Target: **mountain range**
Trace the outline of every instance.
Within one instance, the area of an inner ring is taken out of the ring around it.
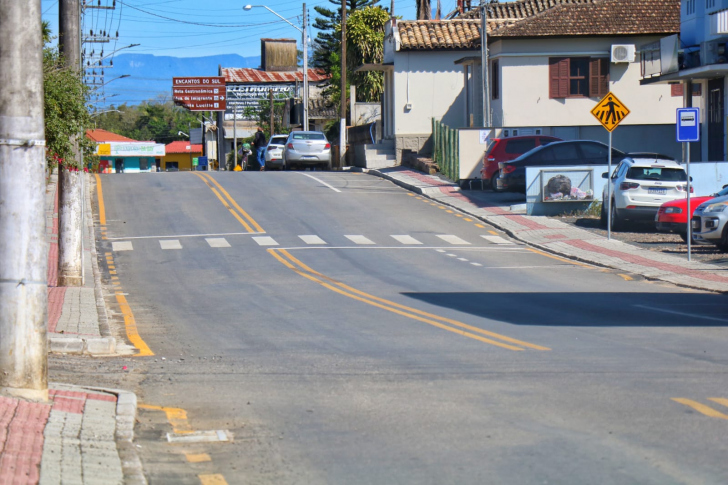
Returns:
[[[113,69],[104,70],[106,84],[98,97],[106,99],[97,103],[100,108],[120,105],[124,103],[131,105],[141,104],[143,101],[155,99],[161,95],[172,98],[172,77],[201,76],[218,76],[218,66],[226,67],[257,68],[260,64],[260,56],[244,57],[234,54],[228,54],[200,57],[188,57],[158,56],[150,54],[118,54],[113,59]],[[130,77],[114,79],[126,74]]]

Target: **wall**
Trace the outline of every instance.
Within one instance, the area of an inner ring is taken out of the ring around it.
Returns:
[[[162,158],[161,167],[161,171],[166,171],[166,164],[169,162],[177,162],[180,171],[189,171],[192,169],[191,158],[203,156],[201,153],[192,153],[191,156],[188,152],[184,154],[169,154]]]
[[[480,142],[481,131],[490,133],[492,130],[485,130],[478,128],[459,129],[459,176],[460,180],[475,179],[481,179],[481,173],[483,157],[487,144]]]
[[[491,49],[491,59],[499,59],[501,74],[501,101],[494,104],[494,123],[504,126],[599,126],[598,122],[590,112],[600,99],[587,97],[581,98],[549,99],[549,57],[577,56],[609,57],[611,44],[634,44],[638,47],[660,37],[645,36],[617,38],[542,39],[534,40],[517,39],[501,40],[494,43]],[[671,97],[671,87],[665,84],[640,85],[641,74],[639,60],[631,63],[610,64],[610,89],[632,111],[619,126],[630,125],[675,124],[675,109],[682,106],[682,97]]]

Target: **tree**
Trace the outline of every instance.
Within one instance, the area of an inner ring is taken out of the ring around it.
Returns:
[[[390,14],[382,7],[366,7],[352,13],[347,22],[346,40],[347,44],[347,66],[349,71],[353,71],[357,67],[363,64],[375,64],[383,62],[384,46],[384,28]],[[352,73],[346,77],[357,87],[357,100],[365,102],[378,102],[383,91],[383,73],[374,71]]]
[[[289,96],[284,93],[280,93],[274,96],[273,108],[274,124],[274,133],[270,133],[270,99],[260,99],[257,107],[247,107],[244,111],[244,116],[248,119],[256,120],[258,126],[262,128],[267,140],[274,134],[286,134],[290,132],[290,129],[284,126],[284,115],[286,114],[285,103]]]
[[[416,12],[417,20],[431,20],[432,16],[430,0],[417,0],[416,8]]]

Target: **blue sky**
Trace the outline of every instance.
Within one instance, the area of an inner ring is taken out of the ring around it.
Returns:
[[[124,50],[123,53],[140,53],[181,57],[196,57],[219,54],[237,54],[245,57],[260,55],[259,39],[263,37],[300,39],[299,32],[263,8],[255,8],[246,12],[242,8],[246,3],[264,4],[297,25],[301,26],[302,0],[152,0],[117,0],[115,10],[87,9],[84,21],[84,33],[105,31],[115,37],[114,42],[104,47],[106,54],[127,45],[136,44],[140,46]],[[43,19],[49,21],[54,35],[58,33],[58,0],[42,0]],[[415,19],[415,0],[395,0],[395,14],[406,19]],[[313,7],[318,5],[335,8],[328,0],[308,0],[307,7],[311,24],[317,15]],[[441,0],[443,14],[455,9],[456,0]],[[380,5],[389,7],[392,0],[380,0]],[[112,5],[112,0],[100,0],[102,6]],[[99,0],[85,0],[97,6]],[[437,3],[433,0],[433,11]],[[120,38],[115,39],[117,30]],[[311,38],[316,38],[313,30]]]

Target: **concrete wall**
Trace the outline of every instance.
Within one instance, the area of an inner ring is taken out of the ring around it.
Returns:
[[[485,130],[478,128],[459,129],[459,180],[474,179],[481,179],[481,173],[483,158],[487,143],[481,143],[481,132],[485,132],[489,135],[492,130]]]
[[[177,162],[180,171],[188,171],[192,170],[192,166],[191,157],[193,158],[202,156],[202,153],[194,153],[190,154],[186,153],[187,154],[169,154],[162,157],[161,168],[162,171],[166,171],[166,164],[170,162]]]
[[[549,99],[549,57],[609,57],[611,44],[634,44],[638,46],[660,39],[659,37],[643,36],[618,38],[540,39],[535,40],[519,39],[499,40],[493,44],[490,51],[492,59],[497,59],[500,65],[500,101],[493,104],[493,124],[500,126],[600,126],[590,111],[600,99],[588,97]],[[610,63],[610,89],[632,111],[619,126],[632,125],[675,124],[675,109],[682,106],[682,97],[671,97],[670,85],[663,84],[640,86],[640,64],[638,58],[632,63]]]

